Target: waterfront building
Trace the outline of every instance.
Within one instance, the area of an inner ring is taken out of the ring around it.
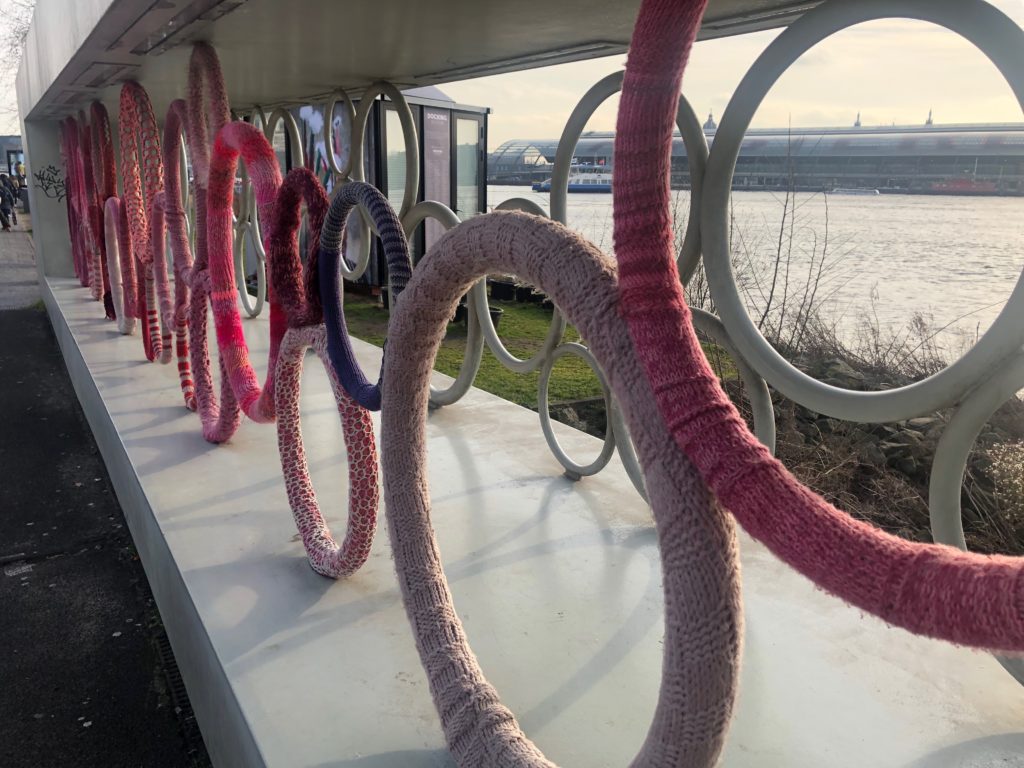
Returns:
[[[733,182],[734,189],[774,190],[792,187],[812,191],[840,189],[878,189],[881,193],[1024,195],[1024,123],[994,124],[934,124],[930,113],[925,125],[862,126],[859,113],[853,127],[807,128],[753,128],[747,131],[741,147]],[[488,182],[494,184],[530,184],[549,178],[558,141],[554,140],[509,140],[489,155]],[[613,166],[614,133],[593,131],[584,133],[576,147],[576,162]],[[688,188],[690,180],[686,149],[681,136],[673,142],[672,183],[675,188]],[[710,114],[703,130],[709,145],[713,143],[717,125]]]

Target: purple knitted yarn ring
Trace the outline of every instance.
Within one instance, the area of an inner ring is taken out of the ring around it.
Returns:
[[[344,237],[344,225],[353,208],[360,204],[364,206],[378,230],[384,250],[391,288],[391,307],[394,308],[412,272],[408,243],[398,217],[383,194],[371,185],[361,182],[349,182],[341,187],[334,198],[321,231],[318,265],[321,301],[324,321],[327,330],[328,352],[334,371],[347,392],[363,407],[375,411],[381,408],[381,383],[371,384],[358,365],[349,340],[343,309],[343,291],[339,268]]]

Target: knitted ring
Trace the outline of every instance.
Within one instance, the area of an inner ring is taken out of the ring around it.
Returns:
[[[804,486],[755,438],[719,384],[696,337],[677,271],[672,246],[668,169],[671,146],[671,119],[676,107],[681,77],[704,7],[705,1],[644,0],[630,49],[615,139],[614,238],[620,276],[618,309],[625,320],[659,410],[677,445],[692,461],[720,501],[755,539],[820,587],[859,608],[914,633],[991,650],[1023,651],[1024,643],[1024,559],[963,553],[946,546],[905,541],[849,516]],[[902,5],[923,14],[951,5],[901,0]],[[980,1],[972,18],[999,13]],[[782,34],[781,39],[815,16],[812,11]],[[841,4],[843,10],[856,14],[857,2]]]
[[[207,235],[209,266],[210,294],[220,359],[229,376],[230,385],[243,412],[257,422],[266,423],[274,420],[274,371],[278,349],[287,326],[285,311],[281,301],[271,303],[269,364],[265,383],[262,388],[250,362],[239,311],[233,256],[232,209],[235,175],[239,156],[243,156],[253,182],[260,218],[272,223],[277,193],[282,181],[276,155],[264,134],[252,125],[240,121],[226,124],[217,135],[209,171],[207,195]]]
[[[368,558],[376,527],[376,515],[379,503],[378,464],[373,424],[368,412],[356,403],[345,391],[329,363],[326,334],[323,325],[289,328],[282,341],[276,368],[276,402],[278,443],[286,490],[293,516],[312,568],[321,575],[337,579],[353,574]],[[340,415],[346,448],[349,478],[349,508],[347,533],[341,546],[337,544],[322,516],[309,473],[302,437],[300,411],[300,392],[304,353],[309,346],[314,349],[325,367]]]
[[[84,217],[87,225],[86,232],[90,269],[90,292],[94,300],[102,301],[104,292],[103,268],[99,234],[102,226],[97,226],[102,220],[102,213],[99,207],[99,195],[96,183],[92,154],[92,141],[91,130],[84,113],[80,109],[78,126],[79,130],[79,150],[81,157],[83,171]]]
[[[91,121],[90,125],[91,149],[94,185],[96,192],[96,204],[92,227],[98,246],[103,286],[103,301],[107,319],[116,319],[108,271],[105,231],[105,203],[111,197],[116,196],[116,175],[113,146],[109,115],[104,105],[98,101],[94,101],[90,108]]]
[[[362,152],[370,111],[378,96],[388,96],[400,120],[403,134],[403,143],[406,154],[405,183],[402,201],[398,215],[401,220],[416,202],[419,188],[419,145],[414,118],[407,102],[396,86],[384,81],[376,81],[362,94],[352,120],[350,152],[348,162],[348,179],[355,181],[365,181],[365,172]],[[339,261],[339,268],[346,279],[355,280],[362,276],[369,264],[371,239],[371,231],[376,224],[363,208],[359,210],[362,230],[358,246],[359,253],[354,259],[354,266],[350,268],[345,260]],[[381,120],[385,119],[382,108]]]
[[[122,266],[123,262],[131,263],[130,239],[125,212],[118,197],[109,197],[106,202],[104,212],[104,225],[107,260],[107,268],[111,289],[111,296],[118,328],[121,334],[130,335],[134,332],[136,320],[125,308],[125,295],[122,284]]]
[[[168,127],[172,119],[177,121],[177,129],[171,134],[180,138],[181,127],[187,125],[188,146],[193,168],[195,211],[194,242],[194,263],[184,274],[191,290],[188,319],[190,358],[196,393],[197,408],[201,419],[204,439],[216,443],[226,442],[234,433],[241,422],[241,412],[221,359],[221,393],[219,403],[214,387],[208,347],[208,305],[209,285],[207,234],[207,182],[209,167],[210,135],[216,135],[229,118],[226,91],[216,53],[207,43],[196,43],[190,56],[188,86],[189,98],[184,111],[176,101],[168,112]],[[169,224],[174,251],[183,251],[188,244],[184,224],[170,220]],[[172,174],[168,165],[168,190],[172,188]]]
[[[407,240],[399,219],[383,194],[373,186],[362,182],[349,182],[338,189],[329,210],[320,235],[318,265],[320,295],[327,334],[329,356],[335,373],[349,394],[362,406],[372,411],[381,410],[380,378],[377,385],[370,384],[357,363],[350,343],[344,317],[340,264],[345,222],[354,207],[360,205],[368,212],[381,236],[389,275],[391,311],[396,306],[412,271]]]
[[[137,316],[143,321],[142,334],[146,358],[151,361],[161,358],[170,341],[170,329],[166,328],[161,334],[161,308],[165,310],[171,306],[170,296],[162,292],[158,301],[151,240],[150,207],[163,186],[163,173],[159,131],[149,96],[143,87],[135,81],[126,81],[122,87],[120,94],[119,136],[121,153],[122,205],[126,207],[136,268]]]
[[[425,452],[430,367],[458,298],[482,275],[505,270],[530,280],[551,295],[589,343],[630,426],[643,465],[660,547],[665,598],[665,637],[661,688],[653,722],[634,765],[708,767],[719,757],[735,699],[741,637],[737,545],[732,521],[717,509],[700,477],[675,445],[658,412],[617,306],[620,298],[614,262],[576,234],[556,222],[515,212],[478,215],[443,236],[418,266],[392,318],[383,386],[387,406],[382,412],[382,454],[387,526],[402,596],[449,748],[459,766],[552,766],[524,734],[481,671],[454,606],[431,525]]]

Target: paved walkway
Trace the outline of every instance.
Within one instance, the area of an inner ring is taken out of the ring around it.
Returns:
[[[191,768],[210,765],[156,608],[107,473],[74,392],[45,312],[41,309],[31,241],[21,220],[18,232],[0,234],[0,311],[0,417],[0,682],[0,766],[6,768],[68,766]]]
[[[40,297],[34,258],[34,251],[30,235],[31,221],[27,214],[19,214],[19,222],[12,232],[0,232],[0,310],[18,309],[32,306]]]

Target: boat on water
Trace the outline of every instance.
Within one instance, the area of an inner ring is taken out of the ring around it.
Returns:
[[[567,189],[568,193],[612,193],[612,171],[608,166],[584,164],[571,165]],[[532,190],[538,192],[551,192],[551,179],[532,184]]]
[[[929,186],[927,191],[934,194],[979,195],[991,195],[998,193],[998,187],[995,181],[987,180],[978,180],[974,178],[952,178],[941,181],[932,182]]]
[[[878,189],[870,188],[846,188],[838,187],[831,190],[829,194],[849,195],[870,196],[876,196],[880,195],[880,191]]]

